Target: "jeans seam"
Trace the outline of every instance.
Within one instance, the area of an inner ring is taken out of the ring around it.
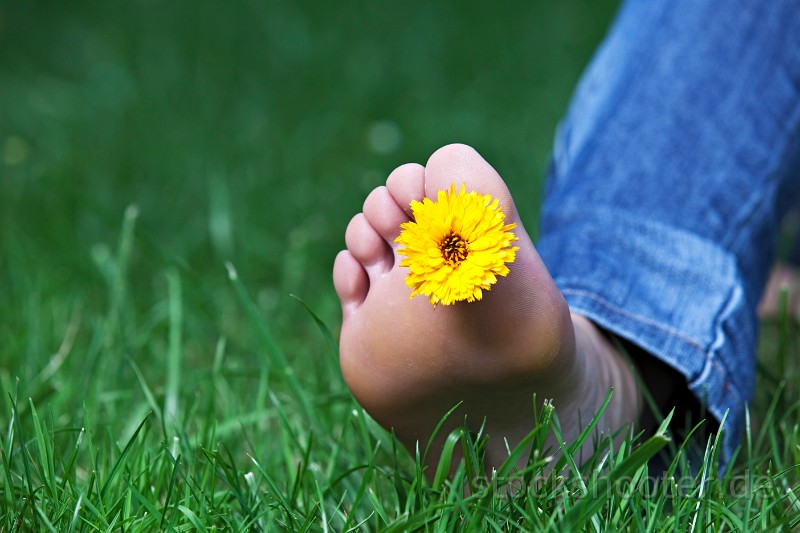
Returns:
[[[578,289],[563,289],[562,294],[571,294],[588,298],[603,306],[617,314],[627,317],[656,328],[672,336],[680,339],[699,351],[706,358],[708,358],[702,346],[696,341],[672,329],[644,317],[617,307],[604,299],[591,292]]]

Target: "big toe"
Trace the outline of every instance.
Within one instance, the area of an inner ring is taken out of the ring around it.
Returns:
[[[459,189],[463,183],[467,190],[490,195],[497,200],[508,224],[517,224],[513,232],[518,239],[516,243],[519,247],[514,264],[509,266],[510,272],[506,278],[502,278],[487,296],[506,311],[516,313],[541,314],[544,306],[547,315],[552,315],[551,309],[560,309],[559,315],[565,315],[563,299],[551,279],[519,217],[510,192],[504,181],[495,169],[472,147],[462,144],[451,144],[438,149],[428,160],[425,171],[425,195],[435,199],[437,191],[449,189],[452,183]]]
[[[436,199],[437,191],[449,189],[451,184],[455,184],[458,189],[464,183],[468,192],[475,191],[481,194],[488,194],[499,200],[499,205],[506,217],[507,223],[518,223],[518,215],[511,194],[503,180],[494,168],[472,147],[462,144],[450,144],[439,149],[431,155],[427,163],[425,173],[425,195],[432,199]]]

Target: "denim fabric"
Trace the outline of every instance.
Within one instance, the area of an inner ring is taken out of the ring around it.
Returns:
[[[729,411],[723,451],[728,458],[741,438],[745,406],[753,392],[758,323],[755,311],[771,266],[780,215],[796,200],[800,177],[800,0],[631,0],[624,4],[611,30],[582,79],[557,136],[543,211],[538,250],[572,309],[649,352],[682,373],[692,391],[718,420]]]

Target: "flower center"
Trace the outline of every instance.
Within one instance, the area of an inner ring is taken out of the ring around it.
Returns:
[[[451,231],[441,242],[439,246],[441,252],[447,264],[452,265],[456,265],[463,261],[468,256],[467,241],[455,232]]]

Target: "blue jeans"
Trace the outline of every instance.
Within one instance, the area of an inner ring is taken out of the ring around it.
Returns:
[[[755,311],[771,267],[780,216],[797,198],[800,174],[800,1],[784,0],[629,0],[622,8],[610,32],[580,82],[569,111],[558,131],[543,209],[538,250],[573,311],[586,316],[601,327],[629,341],[671,366],[685,377],[689,389],[718,420],[728,411],[723,452],[728,458],[741,439],[745,407],[753,392],[758,323]]]

